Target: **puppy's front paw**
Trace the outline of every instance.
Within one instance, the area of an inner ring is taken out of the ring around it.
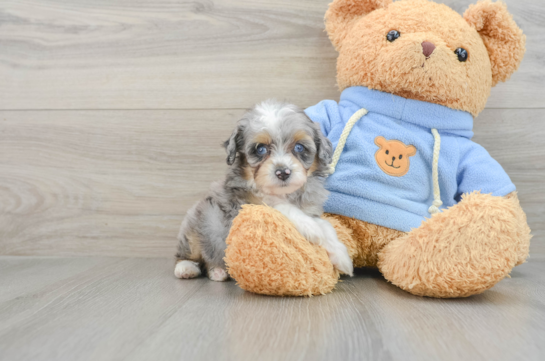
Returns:
[[[305,220],[302,220],[296,224],[296,228],[303,237],[313,244],[322,245],[323,241],[323,235],[321,230],[313,220],[309,218],[309,221]]]
[[[329,257],[334,267],[342,273],[346,274],[353,277],[353,263],[351,259],[345,246],[340,247],[340,245],[338,246],[327,250]]]
[[[290,221],[296,228],[299,233],[311,243],[320,245],[323,243],[324,237],[321,228],[315,219],[307,215],[302,211],[296,207],[290,204],[279,204],[274,207],[279,211],[290,220]]]
[[[214,267],[209,269],[208,274],[210,280],[220,282],[226,281],[229,277],[226,271],[223,269],[219,267]]]
[[[177,278],[184,279],[188,279],[198,277],[201,273],[201,271],[198,263],[192,261],[186,260],[178,261],[175,267],[174,273]]]
[[[334,267],[342,273],[353,276],[353,263],[351,258],[345,245],[338,239],[337,234],[335,230],[330,223],[322,219],[318,219],[317,221],[321,227],[324,233],[326,238],[326,242],[324,246],[326,248],[329,257]]]

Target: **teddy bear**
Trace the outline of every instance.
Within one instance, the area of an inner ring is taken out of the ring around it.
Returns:
[[[332,141],[335,151],[326,187],[330,193],[323,218],[332,223],[339,238],[347,247],[355,267],[377,267],[387,281],[414,295],[442,298],[466,297],[483,292],[507,276],[514,267],[526,262],[531,236],[525,213],[519,204],[515,187],[506,173],[484,148],[472,141],[474,119],[484,108],[492,87],[508,78],[518,68],[525,51],[525,37],[503,3],[484,0],[469,6],[462,17],[448,6],[425,0],[334,0],[326,13],[325,22],[328,35],[337,52],[337,84],[341,91],[340,101],[325,100],[304,110],[311,120],[320,124],[322,132]],[[333,268],[324,249],[305,240],[287,219],[267,205],[245,205],[235,219],[228,237],[225,260],[230,274],[243,289],[260,294],[283,296],[303,296],[325,294],[333,290],[339,279],[339,272]]]

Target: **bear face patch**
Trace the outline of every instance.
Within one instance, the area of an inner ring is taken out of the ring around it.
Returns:
[[[381,136],[377,136],[374,142],[379,148],[375,154],[375,159],[382,171],[391,176],[400,177],[404,175],[408,172],[410,165],[409,157],[414,156],[418,150],[412,145],[406,145],[402,142],[398,140],[387,140]]]

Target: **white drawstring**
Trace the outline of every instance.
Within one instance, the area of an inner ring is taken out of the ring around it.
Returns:
[[[441,200],[440,189],[439,185],[438,172],[438,166],[440,147],[441,143],[441,139],[437,129],[433,128],[431,130],[434,138],[433,159],[432,168],[432,176],[433,188],[434,200],[431,206],[429,207],[428,212],[432,215],[440,212],[439,208],[443,204]]]
[[[330,174],[333,174],[335,172],[335,168],[340,158],[342,152],[346,143],[347,138],[356,122],[368,113],[367,109],[361,108],[352,115],[349,119],[342,132],[337,146],[335,150],[332,158],[332,162],[330,165]]]

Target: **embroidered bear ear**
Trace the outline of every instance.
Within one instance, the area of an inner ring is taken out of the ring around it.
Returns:
[[[376,145],[380,147],[381,148],[387,144],[387,143],[386,139],[382,136],[377,136],[374,141]]]
[[[417,151],[415,147],[412,145],[408,145],[410,146],[406,146],[407,155],[408,157],[413,156],[415,155]]]
[[[501,2],[492,3],[491,0],[484,0],[469,6],[464,15],[464,19],[479,33],[488,52],[492,69],[492,86],[496,85],[499,81],[505,81],[510,77],[513,72],[517,70],[525,52],[525,44],[526,38],[522,31],[516,24],[509,13],[505,4]]]
[[[392,0],[334,0],[330,5],[325,15],[326,29],[330,39],[335,48],[339,50],[341,44],[357,19],[379,8],[385,8],[392,3]]]

